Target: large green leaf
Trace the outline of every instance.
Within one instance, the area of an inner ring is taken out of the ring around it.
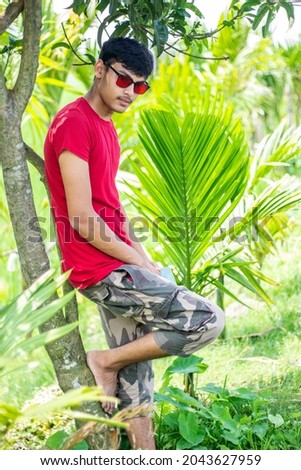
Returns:
[[[199,429],[199,422],[197,418],[196,414],[190,412],[180,411],[178,419],[180,435],[193,446],[199,444],[204,439],[205,433],[203,429]]]
[[[162,246],[164,255],[157,254],[160,261],[173,265],[181,281],[189,286],[191,281],[191,273],[204,253],[213,242],[212,238],[236,206],[241,198],[247,183],[249,160],[242,132],[237,122],[232,119],[231,113],[227,108],[222,114],[218,103],[216,114],[188,114],[180,124],[173,114],[164,111],[152,110],[143,113],[139,135],[147,153],[139,151],[139,162],[133,162],[134,169],[143,189],[128,184],[130,189],[129,196],[134,204],[145,216]]]

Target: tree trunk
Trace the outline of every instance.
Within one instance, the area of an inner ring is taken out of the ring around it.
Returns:
[[[0,155],[7,201],[20,261],[22,275],[26,286],[31,284],[50,267],[49,261],[42,238],[40,229],[36,226],[38,219],[35,209],[29,173],[26,160],[28,149],[24,143],[21,132],[21,121],[23,113],[32,93],[38,67],[39,45],[42,11],[41,0],[24,0],[24,28],[23,49],[18,77],[13,90],[7,90],[2,70],[0,70]],[[76,329],[56,342],[49,344],[46,348],[54,368],[59,385],[64,392],[68,390],[82,386],[95,386],[94,378],[86,364],[86,356],[78,329]],[[68,322],[76,320],[78,316],[76,300],[73,300],[66,308],[66,317],[61,310],[49,321],[42,326],[41,331],[46,331],[64,325]],[[108,430],[100,434],[86,438],[91,449],[110,449],[110,436]],[[84,412],[105,416],[99,403],[85,403],[79,408]]]

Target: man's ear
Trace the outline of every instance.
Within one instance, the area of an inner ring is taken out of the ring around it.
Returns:
[[[94,68],[95,75],[95,79],[96,78],[100,79],[101,78],[103,74],[105,69],[105,65],[101,58],[96,61]]]

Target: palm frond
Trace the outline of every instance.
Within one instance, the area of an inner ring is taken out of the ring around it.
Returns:
[[[133,161],[133,168],[143,190],[129,183],[128,196],[136,207],[143,213],[162,244],[165,257],[174,265],[182,280],[190,282],[190,274],[202,255],[213,242],[213,236],[238,203],[246,186],[249,166],[249,160],[243,134],[237,121],[232,119],[231,111],[226,109],[221,116],[189,113],[184,119],[181,126],[173,114],[163,111],[155,110],[147,111],[142,114],[142,123],[139,129],[139,136],[147,153],[139,151],[139,161]]]
[[[254,176],[251,179],[251,190],[255,188],[259,181],[267,176],[273,170],[282,169],[288,166],[291,161],[301,155],[301,128],[293,128],[288,126],[286,120],[282,120],[273,132],[262,139],[257,148],[255,153],[251,172]]]
[[[38,279],[26,290],[9,304],[0,310],[0,375],[4,375],[13,367],[19,367],[21,362],[26,360],[25,353],[28,353],[39,347],[43,346],[61,337],[69,332],[77,326],[77,322],[69,325],[65,325],[44,334],[30,337],[29,334],[42,324],[51,318],[57,311],[65,306],[71,299],[75,293],[75,290],[62,297],[52,298],[63,283],[68,279],[69,272],[55,277],[55,270],[50,270]]]

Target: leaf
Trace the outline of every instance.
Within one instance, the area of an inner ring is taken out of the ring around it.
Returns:
[[[177,387],[172,387],[170,386],[163,389],[161,393],[155,391],[155,398],[156,402],[161,403],[167,403],[172,405],[175,409],[179,410],[179,409],[192,412],[198,409],[198,414],[209,419],[211,415],[209,410],[198,400],[192,397]]]
[[[164,46],[166,43],[168,39],[168,30],[167,26],[163,23],[161,23],[156,20],[154,22],[154,31],[155,45]]]
[[[181,409],[189,411],[191,411],[191,409],[188,405],[178,402],[177,399],[172,397],[167,394],[168,390],[167,391],[163,391],[167,393],[165,393],[155,392],[154,394],[155,402],[159,404],[161,403],[165,403],[171,405],[176,409]]]
[[[189,394],[183,391],[177,387],[169,386],[164,390],[166,394],[167,394],[171,397],[177,400],[178,402],[193,408],[197,409],[199,413],[204,411],[206,415],[207,413],[207,409],[202,403],[202,402],[195,398],[190,396]]]
[[[222,424],[224,428],[233,433],[236,434],[237,430],[237,424],[232,418],[230,414],[227,406],[222,406],[216,403],[213,403],[211,408],[211,412],[212,416]]]
[[[268,14],[267,19],[265,24],[262,28],[263,37],[267,37],[269,32],[269,29],[270,25],[274,19],[276,15],[276,12],[271,9],[270,10]]]
[[[20,410],[19,410],[15,407],[6,403],[0,403],[0,424],[2,424],[7,427],[10,423],[15,421],[21,414]]]
[[[48,438],[46,441],[46,448],[53,450],[58,450],[62,447],[64,440],[69,436],[66,431],[60,430],[59,430],[49,437]]]
[[[179,357],[174,360],[171,366],[168,367],[163,376],[178,373],[187,374],[190,373],[202,373],[206,371],[208,367],[207,365],[203,363],[203,359],[197,356],[191,355],[187,357]]]
[[[66,42],[61,41],[59,42],[58,42],[52,45],[51,49],[54,50],[54,49],[64,47],[62,48],[70,49],[70,45]]]
[[[46,441],[46,448],[53,450],[58,450],[62,448],[64,444],[64,442],[69,436],[65,431],[61,430],[59,430],[48,438]],[[87,442],[83,440],[75,445],[71,450],[89,450],[89,448]]]
[[[98,0],[96,8],[96,10],[101,12],[103,13],[105,9],[106,9],[110,2],[110,0],[100,0],[100,1]]]
[[[49,331],[27,339],[17,345],[10,357],[14,357],[20,354],[20,350],[23,352],[29,353],[54,341],[66,335],[72,331],[78,326],[79,322],[76,322],[69,324],[53,329]]]
[[[244,2],[244,4],[239,8],[239,12],[240,14],[252,11],[252,9],[253,11],[255,6],[259,5],[260,1],[261,0],[251,0]]]
[[[294,21],[295,17],[294,12],[294,7],[292,2],[284,0],[279,3],[281,5],[279,6],[283,8],[286,10],[287,16],[291,26]]]
[[[96,61],[95,57],[91,54],[89,53],[85,53],[87,54],[83,54],[92,62],[90,63],[94,65]]]
[[[240,439],[240,434],[239,430],[231,430],[224,429],[221,434],[221,438],[222,437],[227,441],[229,441],[236,446],[240,445],[239,444]]]
[[[192,445],[196,445],[202,442],[205,436],[204,430],[199,429],[199,424],[196,413],[180,411],[178,419],[179,427],[179,431],[181,436]]]
[[[269,11],[270,10],[269,5],[266,1],[265,3],[261,4],[257,12],[252,24],[252,29],[255,30],[266,15]]]
[[[110,14],[112,14],[118,10],[118,6],[119,7],[121,3],[120,0],[110,0],[109,5],[110,3],[109,10]]]
[[[260,439],[264,439],[269,429],[269,427],[267,423],[266,422],[262,423],[257,423],[251,427],[255,435],[259,437]]]
[[[191,10],[195,15],[197,17],[202,20],[204,19],[204,16],[197,6],[192,3],[187,3],[186,6],[187,10]]]
[[[109,401],[116,403],[120,401],[114,397],[108,397],[102,394],[100,387],[84,387],[68,391],[63,395],[55,398],[52,400],[44,404],[32,405],[27,408],[23,410],[22,418],[28,418],[39,417],[47,415],[69,407],[77,406],[85,401],[98,401],[102,400]]]
[[[74,12],[78,15],[79,15],[85,11],[90,2],[90,0],[74,0],[73,3],[67,8],[72,8]]]
[[[131,190],[128,196],[140,212],[142,211],[164,251],[165,262],[176,267],[175,271],[182,273],[183,277],[178,280],[189,288],[191,284],[191,273],[205,251],[214,243],[213,237],[237,204],[241,192],[246,185],[249,161],[242,135],[238,129],[232,127],[230,109],[226,110],[224,115],[219,116],[223,112],[217,104],[216,116],[212,113],[189,114],[179,123],[173,114],[154,110],[142,113],[143,127],[139,126],[139,136],[149,156],[139,151],[139,164],[133,163],[133,168],[144,191],[126,183]],[[158,227],[155,220],[159,220]]]
[[[180,438],[176,443],[176,449],[174,450],[181,450],[190,449],[191,447],[191,443],[183,438]]]
[[[129,21],[125,21],[116,26],[111,36],[112,37],[123,37],[127,35],[127,34],[130,30],[130,23]]]
[[[106,27],[117,20],[118,18],[127,14],[127,9],[121,9],[116,12],[113,12],[103,19],[98,29],[97,38],[97,42],[99,47],[101,48],[102,46],[102,35]]]
[[[270,414],[268,414],[268,419],[273,425],[274,423],[275,428],[281,427],[284,423],[284,421],[283,417],[279,414],[274,415]]]
[[[70,417],[77,420],[88,421],[93,421],[107,425],[109,427],[118,427],[123,429],[127,429],[129,425],[127,422],[122,421],[118,419],[118,413],[113,417],[109,418],[105,418],[97,415],[92,415],[88,413],[82,413],[84,412],[70,410],[67,413]],[[115,398],[109,397],[111,402],[112,401],[114,400],[115,404],[119,404],[119,400]],[[103,401],[108,401],[106,396],[102,396],[101,399]]]
[[[202,386],[202,390],[208,393],[218,396],[222,396],[229,395],[229,392],[224,388],[211,383],[203,387]]]
[[[236,296],[233,292],[226,288],[224,284],[220,282],[216,279],[212,279],[211,281],[211,285],[212,284],[218,288],[221,292],[223,292],[228,295],[235,300],[245,306],[251,309],[251,306],[250,306]]]
[[[9,351],[13,348],[16,349],[22,347],[24,351],[25,344],[39,340],[36,338],[28,339],[21,343],[20,342],[24,337],[26,333],[29,333],[46,321],[50,319],[57,311],[69,302],[76,292],[73,291],[61,298],[56,299],[40,308],[36,308],[43,302],[43,303],[56,291],[56,287],[55,283],[54,286],[50,286],[50,289],[46,288],[42,291],[39,292],[39,298],[35,296],[27,300],[27,305],[23,307],[19,307],[14,313],[10,314],[6,312],[5,318],[2,318],[2,328],[0,332],[0,336],[1,342],[0,351],[2,355],[9,355],[14,356],[14,351]],[[23,299],[21,295],[19,299]]]
[[[178,428],[178,412],[176,411],[174,412],[168,412],[167,414],[163,414],[162,418],[159,419],[161,419],[165,422],[163,423],[166,424],[170,430],[174,430]]]
[[[230,397],[238,397],[245,400],[252,401],[258,397],[258,395],[249,389],[247,388],[242,387],[237,389],[236,389],[230,393]]]

